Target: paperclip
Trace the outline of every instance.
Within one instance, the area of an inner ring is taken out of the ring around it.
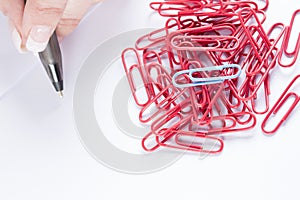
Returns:
[[[154,144],[150,147],[146,146],[148,145],[146,144],[151,136],[154,138],[155,138],[155,135],[151,132],[147,134],[146,135],[142,140],[141,142],[142,148],[146,151],[151,152],[157,149],[158,147],[159,149],[159,145],[155,142],[155,144]],[[169,138],[164,139],[166,140]],[[154,141],[153,139],[152,142]]]
[[[256,94],[255,97],[251,99],[251,104],[253,112],[257,114],[266,114],[264,113],[268,112],[269,108],[269,100],[270,90],[269,83],[270,85],[269,80],[269,76],[267,76],[264,82],[264,88],[263,86],[264,92],[264,97],[265,105],[265,109],[260,111],[257,110],[255,102],[257,97],[256,98]],[[255,80],[254,78],[253,80]]]
[[[193,87],[197,86],[221,83],[229,79],[233,79],[237,78],[240,74],[241,72],[241,68],[239,65],[233,64],[225,64],[225,65],[210,67],[193,69],[185,70],[180,71],[175,73],[172,78],[173,85],[179,88]],[[200,78],[194,76],[195,73],[200,72],[207,72],[218,71],[226,69],[230,69],[229,68],[235,69],[239,69],[238,70],[235,74],[216,77]],[[185,75],[190,79],[191,83],[179,83],[178,80],[182,75]]]
[[[176,30],[180,29],[180,25],[181,26],[178,20],[173,18],[171,18],[167,20],[165,27],[157,30],[155,30],[137,39],[136,43],[135,44],[135,48],[138,50],[146,50],[150,48],[156,47],[160,47],[165,45],[165,37],[171,32],[170,30],[175,28]]]
[[[179,65],[181,64],[181,60],[180,55],[176,54],[172,48],[170,48],[170,47],[166,42],[166,49],[170,65],[170,69],[173,71],[175,70],[174,67],[174,65]],[[166,29],[165,34],[166,34],[166,38],[168,38],[168,36],[174,32],[179,31],[182,29],[179,27],[178,30],[172,32],[171,33],[169,29]],[[168,24],[171,23],[173,19],[174,20],[177,22],[175,23],[179,23],[179,21],[178,20],[171,18],[168,20],[167,21],[165,26],[167,27],[171,26]],[[179,26],[181,25],[177,25]],[[166,41],[167,43],[167,40]]]
[[[252,36],[251,40],[253,40],[253,44],[255,44],[255,46],[250,45],[252,47],[245,60],[244,59],[245,69],[246,75],[250,76],[254,76],[257,74],[261,73],[261,69],[264,67],[266,68],[268,67],[267,62],[264,61],[268,58],[266,56],[270,49],[271,45],[270,39],[268,38],[266,34],[256,27],[249,27],[249,31]],[[254,49],[259,49],[259,51],[255,52],[251,50]],[[260,64],[263,62],[263,65]]]
[[[262,10],[266,11],[269,5],[269,0],[265,0],[265,5],[262,6],[264,7],[259,8],[257,4],[255,7],[256,7],[256,10]],[[250,1],[240,0],[234,0],[234,2],[242,4],[244,4],[248,2],[249,3],[258,4],[256,3],[251,1],[249,2]],[[257,0],[260,1],[262,0]]]
[[[285,29],[283,28],[277,38],[274,39],[274,42],[272,42],[271,46],[268,52],[265,56],[265,58],[258,68],[263,69],[264,71],[263,75],[261,77],[257,83],[256,82],[255,88],[251,88],[251,94],[245,95],[245,90],[248,89],[249,89],[249,85],[250,79],[251,78],[247,77],[238,90],[238,94],[240,99],[246,101],[247,101],[254,97],[259,89],[260,87],[268,76],[268,75],[270,71],[275,65],[277,63],[277,59],[279,54],[279,51],[276,46],[279,42],[281,38],[285,31]],[[264,66],[266,67],[268,68],[264,68]],[[267,61],[267,65],[266,63]]]
[[[135,49],[131,48],[126,48],[122,53],[122,60],[124,69],[129,83],[132,94],[137,105],[142,106],[143,106],[149,102],[153,93],[153,88],[152,83],[148,80],[142,67],[142,66],[138,53]],[[137,96],[137,86],[133,76],[135,69],[142,81],[143,85],[142,87],[147,95],[148,98],[144,103],[142,99]],[[126,59],[126,54],[129,54],[127,53],[132,53],[131,57],[132,56],[136,58],[135,62],[128,64],[128,62]]]
[[[222,53],[218,57],[224,61],[230,61],[236,57],[239,53],[240,52],[245,48],[247,50],[246,45],[250,45],[250,47],[249,51],[252,51],[255,55],[259,62],[262,62],[263,58],[261,58],[260,54],[259,56],[258,47],[249,29],[249,26],[253,27],[257,26],[256,28],[261,37],[266,42],[268,46],[272,46],[269,43],[268,38],[266,35],[262,26],[262,24],[265,20],[265,15],[263,15],[264,17],[261,21],[257,15],[258,13],[254,10],[250,8],[243,8],[238,14],[239,19],[240,21],[240,25],[235,31],[232,35],[233,36],[239,39],[240,44],[239,49],[238,47],[236,51],[231,52],[231,55],[226,52],[220,52]],[[224,48],[228,47],[233,44],[232,43],[228,43],[228,44],[224,46]],[[247,14],[246,18],[243,14],[244,13],[248,13]],[[254,20],[255,24],[254,26],[253,22]],[[249,53],[246,54],[249,56]],[[251,23],[250,25],[248,24]]]
[[[154,98],[150,101],[140,110],[139,119],[141,122],[145,123],[150,121],[164,112],[168,111],[168,107],[169,109],[171,105],[175,106],[179,104],[175,101],[180,98],[184,97],[184,93],[186,93],[186,90],[184,90],[178,91],[173,85],[169,85],[158,93]],[[147,110],[148,111],[154,109],[150,106],[155,106],[158,108],[157,109],[154,113],[153,111],[146,117],[144,117]],[[168,93],[167,94],[167,95],[164,94]]]
[[[178,36],[172,37],[170,43],[172,48],[178,51],[186,50],[189,51],[221,51],[226,52],[236,50],[239,46],[239,41],[236,37],[230,36],[207,35],[176,35]],[[224,48],[224,43],[232,43],[232,41],[235,45],[228,48]],[[193,45],[185,45],[187,42],[191,44]]]
[[[199,9],[203,8],[203,4],[198,0],[189,0],[185,1],[179,0],[172,0],[174,1],[158,2],[151,2],[150,5],[151,8],[156,11],[162,16],[167,17],[176,17],[180,11],[189,10]]]
[[[195,10],[190,9],[186,9],[179,12],[180,15],[189,15],[198,16],[209,15],[209,16],[213,15],[224,14],[224,15],[229,14],[231,15],[238,12],[242,9],[248,7],[246,8],[251,8],[257,11],[258,11],[258,7],[256,3],[251,1],[235,2],[224,2],[221,0],[217,3],[211,3],[204,5],[204,9],[193,9]]]
[[[156,137],[157,137],[152,131],[147,134],[146,135],[142,140],[141,142],[142,146],[142,148],[146,151],[151,152],[159,148],[160,147],[159,143],[156,142]],[[152,144],[154,141],[154,144],[150,147],[148,147],[146,143],[150,141],[147,140],[150,140],[150,137],[153,137]],[[162,142],[165,142],[169,140],[172,136],[172,135],[168,134],[170,135],[165,135],[164,140],[163,138]]]
[[[203,110],[202,108],[202,116],[198,115],[198,117],[193,119],[196,123],[200,123],[201,125],[206,124],[210,124],[212,121],[214,115],[213,111],[213,107],[215,106],[217,101],[224,90],[224,83],[220,83],[222,84],[214,85],[208,85],[204,86],[209,88],[207,89],[209,94],[208,95],[206,108],[205,106]]]
[[[158,53],[152,50],[150,51],[144,52],[143,57],[143,63],[144,65],[151,64],[160,64],[161,66],[162,62],[161,58]]]
[[[263,10],[266,11],[268,9],[269,5],[269,0],[265,0],[265,4],[264,7],[260,8],[259,9],[259,10]]]
[[[294,65],[298,57],[299,52],[300,48],[300,32],[298,33],[298,37],[295,48],[292,52],[288,52],[288,48],[293,27],[295,26],[294,22],[297,15],[298,14],[300,13],[300,9],[294,12],[290,23],[289,26],[286,27],[287,31],[286,29],[285,35],[283,41],[282,47],[279,54],[278,58],[278,62],[281,67],[290,67]],[[288,57],[294,57],[291,63],[285,64],[284,64],[282,60],[283,54],[287,56]]]
[[[222,101],[228,112],[228,113],[232,113],[233,112],[232,109],[238,109],[241,105],[245,103],[244,101],[240,100],[238,96],[236,90],[237,92],[235,80],[226,80],[228,81],[224,82],[225,86],[224,87],[224,92],[220,94],[220,100]],[[234,104],[234,100],[236,101]]]
[[[238,26],[240,22],[238,17],[236,13],[228,12],[224,12],[226,13],[220,13],[205,15],[201,16],[197,16],[198,20],[199,23],[204,24],[211,24],[215,25],[226,24],[231,25]]]
[[[166,142],[166,140],[160,141],[158,136],[156,137],[157,143],[161,146],[167,147],[175,149],[191,151],[196,152],[208,153],[213,154],[219,153],[223,150],[224,144],[222,140],[216,137],[211,136],[207,136],[203,133],[199,132],[195,132],[178,130],[171,130],[168,136],[170,138],[169,136],[173,137],[174,139],[175,144],[169,143]],[[206,142],[205,141],[210,141],[213,143],[208,147],[210,148],[204,147]],[[197,139],[201,139],[205,142],[197,142]]]
[[[162,130],[164,130],[168,131],[173,129],[177,129],[179,127],[183,126],[184,122],[186,122],[182,120],[186,120],[183,115],[182,112],[185,109],[190,107],[190,101],[188,100],[186,100],[179,104],[178,104],[170,109],[157,119],[151,124],[151,129],[153,133],[159,136],[160,136],[163,134]]]
[[[208,130],[207,135],[216,134],[222,134],[234,132],[239,131],[243,131],[248,130],[254,127],[255,127],[257,121],[255,116],[253,113],[249,112],[238,112],[240,113],[235,113],[218,116],[213,117],[212,121],[217,121],[224,120],[230,122],[231,122],[231,124],[229,123],[228,122],[229,126],[225,126],[218,128],[212,128]],[[242,120],[238,120],[236,119],[244,116],[246,115],[250,116],[243,122],[240,121]],[[237,127],[237,124],[243,125],[247,124],[247,126]]]
[[[295,76],[284,91],[274,105],[266,116],[262,123],[261,127],[264,133],[269,134],[274,134],[288,117],[300,101],[300,96],[294,92],[288,92],[290,89],[294,84],[300,77],[300,75]],[[269,120],[271,115],[276,115],[277,113],[287,100],[293,97],[296,99],[294,101],[283,117],[275,127],[274,129],[268,130],[265,129],[266,124]]]
[[[211,24],[207,25],[198,27],[194,27],[182,29],[172,32],[167,35],[167,39],[166,41],[169,47],[170,45],[171,47],[171,39],[176,36],[191,35],[197,35],[204,34],[208,32],[215,32],[216,35],[221,35],[220,32],[222,32],[226,31],[226,34],[223,33],[222,36],[230,36],[235,32],[235,28],[229,25],[214,25]]]
[[[172,83],[171,78],[171,77],[167,71],[162,65],[161,63],[153,62],[150,63],[145,65],[145,74],[151,83],[152,82],[156,85],[159,90],[161,90],[165,87],[166,87]],[[155,75],[157,76],[154,76]]]
[[[258,45],[257,44],[253,38],[253,36],[250,31],[249,29],[249,25],[246,25],[251,22],[251,27],[255,29],[259,35],[263,40],[263,41],[267,43],[268,46],[272,46],[271,45],[268,39],[267,35],[264,30],[262,26],[262,24],[265,19],[265,17],[262,22],[259,19],[256,12],[252,9],[244,8],[246,9],[240,10],[242,11],[238,14],[241,20],[241,27],[246,34],[252,47],[255,54],[258,59],[261,59],[257,50]],[[242,12],[246,12],[245,11],[250,13],[249,17],[247,19],[243,19],[242,14]],[[252,19],[254,19],[256,24],[254,25],[252,21]]]
[[[233,114],[231,113],[247,111],[252,111],[252,110],[248,104],[248,102],[240,98],[238,94],[238,90],[236,86],[236,83],[233,82],[233,80],[230,80],[226,81],[226,83],[229,89],[230,87],[230,93],[232,96],[230,100],[231,103],[232,101],[233,96],[239,103],[238,103],[235,105],[232,104],[232,103],[227,106],[227,109],[228,113]],[[234,111],[231,109],[235,109]],[[238,122],[241,123],[243,122]],[[225,104],[226,106],[226,103]]]
[[[122,56],[125,71],[134,97],[141,108],[139,118],[142,123],[150,123],[151,131],[142,139],[142,147],[147,151],[153,151],[161,146],[175,149],[209,153],[219,153],[223,148],[223,141],[215,135],[219,134],[232,133],[253,128],[257,123],[255,115],[267,112],[269,105],[268,97],[270,93],[269,79],[271,70],[281,61],[280,52],[288,57],[297,58],[300,42],[300,34],[294,51],[289,52],[287,48],[294,23],[295,17],[299,10],[294,13],[290,24],[287,28],[281,23],[274,24],[267,34],[262,25],[266,18],[265,11],[269,4],[269,0],[262,0],[262,4],[248,0],[167,0],[163,2],[152,2],[151,7],[161,15],[169,17],[164,28],[154,31],[138,39],[136,43],[136,48],[129,52],[136,58],[134,62],[125,61]],[[279,123],[278,127],[284,122],[300,101],[300,96],[292,91],[286,91],[286,93],[274,108],[274,114],[292,98],[294,100]],[[260,110],[256,109],[256,98],[262,98],[257,94],[260,89],[264,91],[266,109]],[[207,139],[217,144],[217,149],[212,149],[201,142]],[[141,80],[141,90],[137,91],[136,79]],[[139,94],[145,91],[147,101],[143,102],[145,98],[140,98]],[[280,33],[273,38],[273,31],[280,28]],[[278,46],[284,35],[283,48]],[[267,116],[265,121],[269,120],[271,116]],[[239,75],[243,69],[243,76]],[[264,122],[261,129],[264,129]]]
[[[208,95],[209,95],[206,89],[204,87],[200,92],[199,90],[197,94],[194,88],[188,88],[190,93],[191,102],[192,112],[191,114],[194,120],[198,120],[199,115],[203,108],[205,108],[207,103],[208,103]]]
[[[213,4],[205,5],[205,9],[199,11],[194,13],[197,17],[199,21],[199,22],[203,23],[214,24],[212,25],[221,24],[229,24],[233,25],[237,27],[240,26],[240,20],[237,14],[238,13],[243,9],[246,8],[251,8],[257,12],[260,12],[256,3],[251,1],[241,1],[243,2],[236,1],[232,2],[228,1],[229,2],[223,2],[221,1]],[[250,13],[244,12],[240,13],[242,14],[243,18],[247,18],[248,14]],[[214,9],[214,6],[218,7]]]

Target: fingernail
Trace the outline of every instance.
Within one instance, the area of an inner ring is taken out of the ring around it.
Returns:
[[[48,26],[40,25],[36,25],[38,26],[33,26],[31,30],[28,38],[26,44],[27,49],[30,51],[35,52],[39,52],[43,51],[46,47],[47,45],[52,32],[52,28]]]
[[[12,39],[13,43],[18,51],[18,52],[23,54],[27,52],[27,49],[22,45],[22,41],[21,37],[19,33],[16,29],[17,28],[13,28],[12,35]]]

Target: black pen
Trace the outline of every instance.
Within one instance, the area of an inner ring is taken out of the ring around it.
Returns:
[[[59,45],[55,31],[51,37],[50,37],[49,41],[45,50],[39,53],[39,57],[55,89],[59,94],[62,98],[63,96],[63,77],[62,58],[61,53]]]
[[[63,83],[63,75],[62,58],[61,51],[60,49],[58,40],[55,31],[50,38],[48,43],[44,51],[40,52],[39,53],[39,57],[47,73],[49,78],[53,85],[56,91],[62,98],[63,96],[63,88],[64,90]],[[23,2],[26,3],[26,0]]]

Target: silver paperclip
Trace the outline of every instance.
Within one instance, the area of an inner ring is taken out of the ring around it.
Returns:
[[[180,88],[194,87],[197,86],[213,84],[221,83],[225,80],[232,79],[239,77],[241,73],[241,69],[240,65],[234,64],[225,64],[223,65],[210,67],[202,68],[188,69],[190,70],[184,70],[177,72],[173,75],[172,80],[174,86]],[[214,77],[209,77],[203,78],[195,77],[195,74],[199,72],[205,72],[220,71],[225,69],[229,69],[230,68],[237,69],[237,72],[231,75],[227,75],[223,76],[222,75]],[[183,77],[187,81],[181,81]]]

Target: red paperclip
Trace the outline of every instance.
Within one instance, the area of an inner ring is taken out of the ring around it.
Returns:
[[[277,63],[284,66],[282,56],[293,57],[292,65],[298,57],[300,46],[300,33],[294,49],[289,52],[288,48],[296,16],[300,10],[295,11],[288,27],[281,23],[275,23],[267,33],[262,25],[266,18],[265,10],[269,7],[269,0],[264,0],[262,5],[255,1],[245,0],[168,0],[160,2],[152,2],[149,6],[163,16],[168,17],[164,27],[145,35],[137,40],[135,49],[129,48],[122,53],[122,60],[134,99],[141,108],[139,118],[141,123],[150,123],[151,131],[142,139],[142,147],[147,151],[153,151],[161,146],[181,150],[185,150],[212,154],[221,152],[223,148],[223,140],[217,137],[218,134],[233,133],[247,130],[253,128],[257,122],[255,114],[262,114],[268,112],[269,106],[270,84],[270,74]],[[266,117],[262,125],[262,130],[268,134],[274,133],[288,117],[298,104],[300,100],[300,95],[288,90],[300,75],[297,75],[290,84]],[[209,71],[197,70],[209,66],[218,66],[227,64],[241,65],[242,71],[241,75],[235,79],[212,83],[211,85],[197,85],[197,80],[209,77],[216,77],[236,73],[235,69],[228,69]],[[276,114],[289,99],[294,100],[281,120],[272,131],[266,131],[265,126],[272,113]],[[192,70],[191,79],[186,73],[173,79],[177,82],[172,82],[173,75],[183,70]],[[255,103],[263,98],[265,107],[260,110]],[[203,140],[208,140],[216,144],[216,148],[207,147]],[[189,88],[178,88],[174,86],[180,84],[189,84]],[[137,80],[141,80],[141,90],[137,91]],[[139,96],[140,92],[144,92],[147,98]],[[133,59],[127,59],[129,53]]]
[[[185,94],[187,89],[185,90],[178,91],[178,89],[172,85],[169,85],[163,89],[141,109],[139,116],[139,120],[144,123],[148,122],[155,119],[155,118],[164,112],[168,111],[171,105],[175,106],[181,103],[185,100],[184,95]],[[179,102],[175,102],[180,98],[184,99]],[[154,112],[153,110],[155,106],[158,109]],[[164,94],[168,93],[167,94],[167,95]],[[151,110],[152,112],[149,111]],[[149,113],[146,112],[148,111]]]
[[[188,108],[189,106],[190,108],[190,104],[189,100],[187,100],[183,102],[179,104],[178,104],[170,109],[157,119],[153,121],[153,122],[151,125],[151,129],[153,133],[159,136],[159,135],[163,134],[162,130],[164,129],[167,131],[178,128],[179,127],[183,125],[182,119],[184,119],[184,117],[181,112]]]
[[[241,23],[241,24],[235,31],[232,35],[233,36],[239,39],[239,44],[240,42],[239,48],[229,54],[226,52],[221,52],[221,54],[219,54],[218,58],[224,62],[225,61],[232,61],[236,56],[240,54],[240,52],[246,51],[246,50],[251,52],[245,52],[246,56],[247,57],[252,56],[253,53],[255,57],[261,63],[263,59],[264,58],[261,58],[260,54],[257,50],[259,46],[256,41],[257,39],[253,38],[253,29],[259,35],[268,46],[272,46],[269,42],[268,38],[262,26],[263,21],[265,20],[265,15],[262,20],[259,20],[257,14],[253,9],[249,8],[243,8],[238,14],[239,19]],[[233,43],[228,43],[228,44],[223,47],[225,48],[234,45]],[[247,13],[247,17],[243,17],[243,13]],[[249,26],[249,23],[251,23],[251,26]],[[255,21],[255,25],[254,23],[253,21]]]
[[[153,92],[153,88],[152,84],[145,76],[144,70],[142,69],[142,65],[137,51],[133,48],[126,48],[122,53],[122,60],[125,71],[130,87],[132,94],[137,105],[142,106],[146,105],[150,100],[152,96]],[[144,103],[142,99],[137,96],[137,87],[138,87],[135,82],[134,79],[133,75],[135,70],[137,71],[143,83],[143,88],[148,98]],[[135,59],[136,60],[132,63],[130,64],[126,63],[129,61],[126,59],[126,55],[130,52],[134,54],[132,55]]]
[[[294,109],[299,102],[300,100],[300,96],[294,92],[288,92],[293,85],[300,77],[300,75],[295,76],[293,79],[289,84],[282,94],[276,102],[273,107],[266,116],[261,126],[262,130],[267,134],[274,134],[279,128],[285,120],[287,120],[288,117]],[[271,114],[276,115],[276,114],[287,100],[293,97],[296,99],[294,101],[283,117],[275,127],[274,129],[270,130],[266,130],[265,125],[266,127],[266,123],[269,121]]]
[[[159,148],[160,147],[159,143],[156,142],[156,137],[157,137],[153,132],[149,132],[142,140],[141,142],[142,146],[142,148],[146,151],[151,152]],[[169,134],[167,137],[166,134],[162,141],[163,142],[167,141],[173,136]],[[150,143],[152,142],[152,146],[148,147],[147,142]],[[152,140],[150,140],[151,138],[152,136]],[[163,129],[162,131],[164,131]]]
[[[180,29],[181,25],[180,25],[179,21],[173,18],[171,18],[167,20],[165,27],[157,30],[155,30],[137,39],[136,43],[135,44],[135,48],[138,50],[146,50],[150,48],[156,47],[157,48],[165,45],[165,39],[166,35],[173,31],[170,31],[174,29],[176,30]]]
[[[269,5],[269,0],[265,0],[265,4],[264,7],[260,8],[259,9],[259,10],[263,10],[266,11],[268,9]]]
[[[241,100],[243,100],[247,101],[255,97],[256,94],[260,87],[268,76],[269,73],[271,69],[275,66],[279,52],[276,47],[280,39],[284,32],[284,28],[280,33],[278,37],[274,41],[271,45],[271,46],[268,52],[265,56],[265,58],[258,68],[264,70],[264,73],[256,84],[254,88],[251,88],[251,94],[245,95],[246,94],[245,91],[249,89],[249,85],[251,78],[251,77],[246,78],[244,82],[243,82],[238,90],[238,94]],[[265,69],[264,67],[265,65]]]
[[[212,117],[212,121],[210,122],[215,122],[219,121],[224,122],[223,126],[219,127],[215,127],[211,126],[210,127],[207,131],[207,135],[218,134],[222,134],[240,131],[243,131],[251,129],[256,126],[256,118],[254,114],[250,112],[238,112],[240,113],[235,113]],[[250,116],[244,121],[245,122],[239,123],[242,120],[238,121],[237,118],[240,118],[246,116],[246,115]],[[204,126],[200,124],[193,124],[197,126],[201,129]],[[238,124],[243,125],[248,125],[246,126],[237,126]]]
[[[265,4],[262,8],[258,8],[258,10],[262,10],[266,11],[268,8],[269,4],[269,0],[265,0]],[[233,1],[240,2],[244,2],[244,0],[235,0]],[[258,0],[260,1],[262,0]]]
[[[213,154],[219,153],[223,150],[224,144],[222,140],[216,137],[210,136],[208,136],[203,133],[199,132],[195,132],[178,130],[171,130],[169,134],[167,136],[169,140],[171,135],[172,139],[173,138],[176,145],[168,143],[167,142],[166,140],[159,140],[162,139],[157,136],[156,139],[157,143],[161,146],[172,148],[176,149],[183,150],[198,152]],[[208,146],[209,143],[209,148],[205,146]]]
[[[163,67],[162,68],[162,64],[154,62],[147,64],[143,67],[145,67],[145,75],[151,84],[152,83],[157,87],[159,91],[163,89],[165,87],[172,84],[172,79],[167,71],[167,69]],[[153,87],[151,95],[155,96],[156,94],[156,93]]]
[[[264,30],[262,26],[262,23],[264,23],[260,21],[256,13],[252,9],[244,8],[239,14],[239,16],[241,20],[241,26],[243,30],[246,34],[252,47],[254,48],[250,49],[255,53],[255,55],[262,63],[262,60],[260,56],[259,57],[259,53],[257,50],[257,44],[253,38],[253,36],[250,31],[250,27],[251,29],[255,28],[257,32],[264,41],[265,42],[269,45],[267,46],[271,46],[271,45],[268,39],[267,35]],[[243,19],[241,13],[245,11],[251,13],[247,19]],[[251,22],[251,26],[249,27],[247,27],[247,25],[250,21]],[[254,19],[256,24],[254,25],[251,19]]]
[[[236,50],[239,46],[239,42],[237,38],[232,36],[228,36],[208,35],[191,35],[193,36],[187,35],[178,35],[171,38],[170,44],[172,48],[178,51],[185,51],[183,50],[192,51],[221,51],[226,52]],[[226,48],[224,48],[224,44],[228,44],[226,43],[233,43],[236,45]]]
[[[294,23],[296,16],[300,13],[300,9],[294,12],[289,26],[286,27],[287,31],[286,29],[285,35],[283,41],[282,47],[279,54],[278,58],[278,62],[280,66],[285,67],[290,67],[294,65],[298,57],[299,52],[300,48],[300,32],[298,33],[298,37],[295,48],[292,52],[288,52],[288,47],[290,43],[290,39],[293,27],[295,26]],[[282,60],[283,54],[287,56],[288,57],[294,57],[291,62],[292,63],[284,64]]]
[[[151,8],[156,11],[162,16],[167,17],[174,17],[178,16],[178,13],[182,11],[188,10],[201,9],[203,8],[203,4],[201,1],[197,0],[184,0],[186,1],[178,0],[172,0],[174,1],[156,2],[151,2],[150,5]]]
[[[255,94],[255,97],[251,99],[251,103],[253,112],[255,112],[257,114],[266,114],[264,113],[268,112],[269,108],[269,98],[270,92],[269,81],[269,77],[267,77],[264,82],[264,97],[265,105],[265,109],[260,111],[257,110],[255,102],[257,97]]]

